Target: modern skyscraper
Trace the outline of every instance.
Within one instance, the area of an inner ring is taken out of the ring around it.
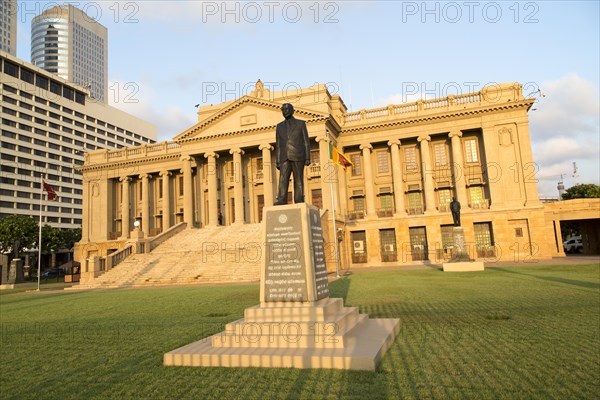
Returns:
[[[108,44],[107,29],[81,10],[71,5],[61,5],[50,8],[32,20],[31,59],[33,64],[50,72],[57,74],[64,79],[79,85],[89,88],[93,97],[103,102],[107,102],[108,92]]]
[[[17,20],[17,4],[16,0],[0,0],[0,50],[4,51],[16,57]]]

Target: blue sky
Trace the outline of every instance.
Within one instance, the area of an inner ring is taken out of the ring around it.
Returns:
[[[556,183],[562,173],[567,187],[577,183],[600,183],[599,60],[600,17],[599,2],[530,2],[459,1],[455,2],[369,1],[252,1],[248,2],[196,1],[118,1],[72,2],[109,29],[109,95],[111,104],[157,124],[160,140],[168,140],[196,122],[195,105],[219,103],[246,94],[245,89],[259,78],[272,89],[307,87],[317,83],[327,83],[332,92],[338,92],[351,110],[479,90],[487,84],[498,82],[519,82],[525,85],[525,95],[538,89],[545,94],[529,113],[534,159],[539,165],[538,175],[540,195],[556,195]],[[37,1],[18,1],[19,22],[17,56],[30,61],[30,28],[32,17],[57,2]],[[572,162],[577,162],[579,178],[572,177]]]

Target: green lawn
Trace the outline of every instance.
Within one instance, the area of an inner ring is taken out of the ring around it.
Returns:
[[[68,291],[48,293],[0,293],[0,398],[5,399],[155,399],[178,398],[201,399],[322,399],[326,398],[365,399],[453,398],[458,399],[553,399],[597,398],[600,394],[600,265],[595,265],[515,268],[491,268],[481,273],[445,273],[435,270],[389,271],[354,274],[331,284],[332,297],[344,297],[346,305],[357,306],[372,317],[393,317],[402,319],[402,330],[376,372],[322,370],[195,368],[161,366],[163,353],[222,330],[226,323],[242,317],[245,308],[258,303],[259,285],[166,288],[91,292]]]

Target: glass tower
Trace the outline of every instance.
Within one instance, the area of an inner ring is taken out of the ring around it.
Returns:
[[[50,8],[32,20],[31,55],[32,63],[69,81],[90,89],[92,97],[106,103],[108,90],[107,63],[107,29],[79,9],[71,5],[61,5]]]

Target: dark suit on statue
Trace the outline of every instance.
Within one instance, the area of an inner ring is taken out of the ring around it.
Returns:
[[[280,172],[277,199],[276,204],[287,204],[287,196],[290,176],[293,172],[294,186],[294,203],[300,203],[304,202],[304,166],[310,162],[310,146],[306,123],[291,116],[278,124],[276,128],[276,164]]]

